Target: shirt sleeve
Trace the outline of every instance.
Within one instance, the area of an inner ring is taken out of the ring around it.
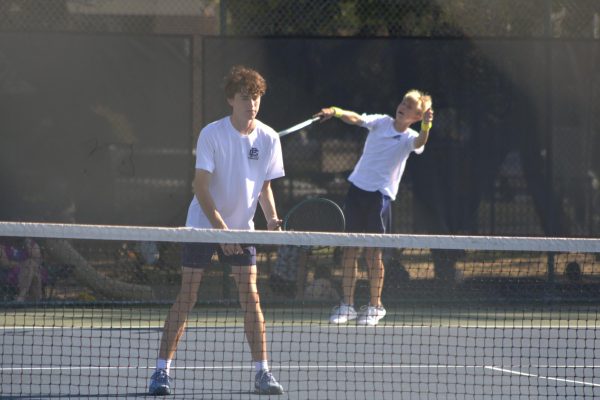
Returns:
[[[265,180],[270,180],[285,176],[282,153],[281,143],[279,137],[274,137],[274,146],[271,158],[265,178]]]
[[[368,129],[370,131],[374,129],[381,121],[385,120],[387,116],[386,115],[378,114],[362,114],[361,116],[362,122],[361,126]]]
[[[203,129],[200,133],[197,143],[196,152],[196,161],[195,168],[205,170],[212,173],[215,167],[215,162],[214,158],[215,152],[214,141],[210,130]]]

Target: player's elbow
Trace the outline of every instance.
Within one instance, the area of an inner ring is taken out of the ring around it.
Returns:
[[[417,149],[421,148],[422,147],[426,144],[427,140],[420,140],[416,139],[414,143],[414,148]]]

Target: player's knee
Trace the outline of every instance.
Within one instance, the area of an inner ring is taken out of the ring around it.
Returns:
[[[176,303],[176,307],[189,310],[194,306],[197,300],[197,294],[195,291],[187,290],[181,290],[177,298]]]
[[[244,311],[259,312],[261,311],[260,304],[260,299],[257,293],[251,293],[245,296],[240,293],[240,305]]]

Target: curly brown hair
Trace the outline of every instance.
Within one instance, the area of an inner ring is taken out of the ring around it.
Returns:
[[[228,99],[234,98],[236,93],[242,93],[251,95],[252,97],[261,96],[265,94],[267,87],[266,81],[257,71],[240,65],[232,67],[232,68],[224,79],[225,94]]]

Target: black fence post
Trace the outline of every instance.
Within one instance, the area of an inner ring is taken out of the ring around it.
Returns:
[[[226,0],[221,0],[220,3],[220,13],[219,17],[220,21],[220,35],[223,36],[227,35],[227,17],[228,1]]]

